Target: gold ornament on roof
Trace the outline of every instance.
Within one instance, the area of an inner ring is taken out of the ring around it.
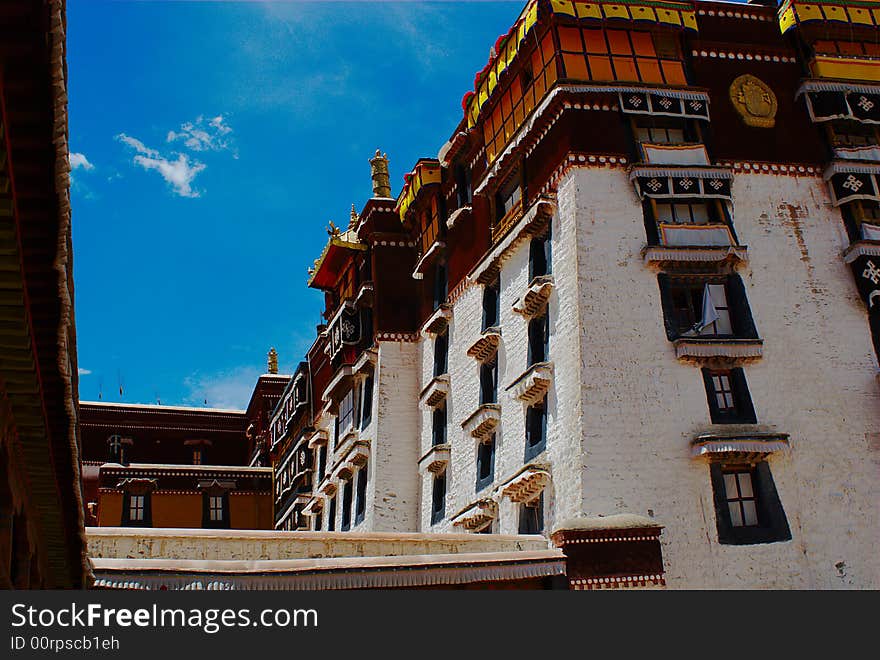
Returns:
[[[729,92],[731,101],[734,107],[748,126],[764,128],[770,128],[775,126],[775,119],[778,108],[778,101],[772,89],[765,82],[750,74],[744,74],[735,79],[731,85]]]
[[[271,347],[268,353],[267,358],[267,366],[269,374],[278,374],[278,355],[276,349],[273,347]]]
[[[377,149],[374,157],[370,159],[373,197],[390,198],[391,194],[390,178],[388,168],[388,159],[387,154],[383,154]]]
[[[339,237],[341,234],[341,230],[337,227],[335,225],[332,220],[329,223],[327,230],[328,235],[332,238]]]
[[[348,227],[349,230],[352,230],[356,228],[358,223],[359,218],[358,214],[356,210],[355,204],[351,204],[350,221]]]

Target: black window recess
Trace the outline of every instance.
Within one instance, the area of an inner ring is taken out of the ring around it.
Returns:
[[[758,524],[751,526],[733,526],[728,499],[736,497],[734,493],[727,493],[725,485],[725,466],[719,463],[710,464],[710,472],[716,516],[716,521],[719,543],[723,544],[742,545],[778,542],[791,540],[791,532],[767,462],[762,461],[750,468],[757,511]]]
[[[436,377],[447,373],[448,363],[448,330],[445,330],[436,336],[434,346],[434,365],[433,376]]]
[[[702,372],[707,394],[707,399],[712,423],[720,424],[729,423],[752,424],[758,423],[743,368],[737,368],[721,371],[704,368]]]

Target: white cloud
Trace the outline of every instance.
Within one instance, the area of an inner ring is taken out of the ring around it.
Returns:
[[[133,158],[133,162],[146,170],[155,170],[171,185],[176,194],[185,197],[199,197],[200,193],[192,187],[195,177],[207,167],[199,161],[191,161],[186,154],[176,154],[176,160],[162,155],[158,150],[148,147],[138,139],[122,133],[116,136],[117,140],[137,151]]]
[[[78,375],[82,376],[89,375],[93,372],[92,371],[87,369],[82,368],[78,368]]]
[[[247,406],[255,384],[261,372],[258,368],[250,366],[244,366],[208,375],[195,373],[184,380],[184,385],[189,392],[184,399],[184,403],[188,405],[235,409],[243,409]]]
[[[81,168],[86,171],[94,170],[94,165],[88,161],[87,157],[83,153],[69,153],[69,161],[71,169],[74,170]]]
[[[223,115],[206,118],[200,114],[195,121],[183,123],[179,132],[169,131],[166,138],[168,142],[181,141],[189,149],[193,151],[217,151],[232,150],[232,145],[230,135],[234,130],[226,123]]]

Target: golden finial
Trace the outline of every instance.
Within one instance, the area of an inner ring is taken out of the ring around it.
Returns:
[[[383,154],[377,149],[374,157],[370,159],[373,195],[374,197],[391,198],[391,192],[390,179],[388,169],[388,159],[387,154]]]
[[[351,204],[350,219],[348,230],[352,230],[356,228],[358,223],[359,217],[356,209],[355,204]]]
[[[268,353],[267,359],[268,373],[271,374],[278,374],[278,355],[276,349],[273,347],[271,347]]]
[[[329,223],[327,231],[328,234],[331,238],[339,236],[341,232],[339,228],[334,224],[332,220]]]

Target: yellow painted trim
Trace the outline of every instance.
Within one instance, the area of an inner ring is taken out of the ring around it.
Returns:
[[[817,56],[811,63],[811,68],[815,77],[880,82],[880,60],[875,61],[825,56]]]

